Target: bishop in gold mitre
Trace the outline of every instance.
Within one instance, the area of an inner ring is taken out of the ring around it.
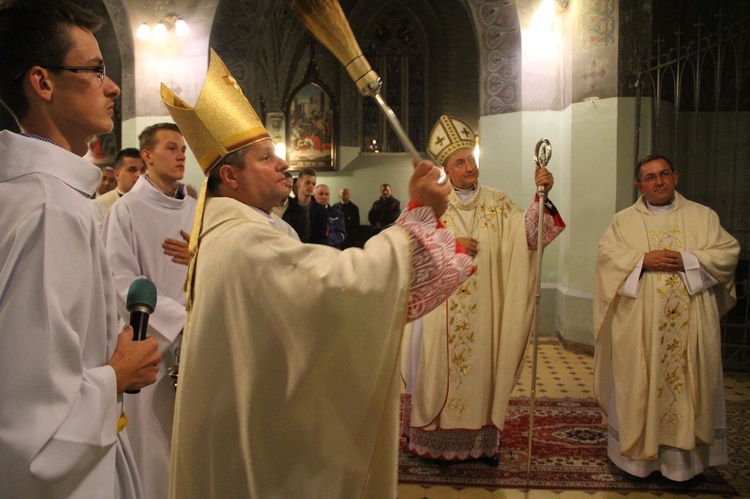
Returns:
[[[181,131],[206,176],[226,155],[270,137],[262,122],[222,60],[214,50],[210,48],[210,63],[204,86],[194,107],[190,106],[163,83],[161,85],[161,97],[169,112]],[[199,195],[194,224],[189,244],[190,260],[186,284],[188,312],[192,308],[194,274],[205,207],[207,181],[204,181]]]
[[[458,251],[454,237],[437,222],[449,188],[436,184],[439,173],[429,161],[419,162],[409,184],[414,203],[395,224],[369,240],[365,247],[342,251],[324,245],[304,244],[284,231],[284,223],[271,210],[287,193],[283,181],[287,163],[275,155],[272,141],[219,58],[212,52],[207,80],[194,109],[165,89],[163,98],[208,177],[201,194],[203,201],[190,243],[201,250],[192,254],[190,288],[195,294],[185,327],[174,417],[170,480],[170,497],[352,497],[373,498],[396,497],[398,420],[400,381],[397,365],[402,327],[444,301],[471,272],[471,258]],[[377,302],[378,314],[361,314]]]

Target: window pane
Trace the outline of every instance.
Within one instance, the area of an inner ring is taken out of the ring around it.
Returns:
[[[425,74],[425,40],[421,30],[415,28],[416,22],[395,5],[385,10],[380,18],[376,20],[370,31],[370,38],[365,45],[364,54],[381,78],[383,84],[381,92],[384,99],[394,112],[417,149],[423,150],[425,146],[425,105],[426,101]],[[405,150],[398,137],[388,124],[386,119],[372,98],[363,98],[363,152],[372,151],[373,140],[377,141],[379,152],[401,152]]]

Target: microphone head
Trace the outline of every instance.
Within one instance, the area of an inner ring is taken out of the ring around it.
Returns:
[[[155,309],[157,298],[156,288],[153,282],[145,278],[139,278],[132,282],[129,288],[127,297],[126,308],[129,312],[133,312],[136,308],[144,308],[148,310],[148,313],[152,313]]]

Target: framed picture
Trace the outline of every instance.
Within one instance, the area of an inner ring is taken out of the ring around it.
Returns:
[[[335,143],[334,139],[336,135],[335,108],[330,91],[319,81],[312,81],[307,79],[293,91],[287,105],[287,160],[292,170],[298,170],[309,167],[319,170],[335,170]]]

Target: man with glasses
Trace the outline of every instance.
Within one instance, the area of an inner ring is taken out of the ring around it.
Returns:
[[[594,331],[596,339],[594,389],[600,405],[609,418],[608,455],[616,465],[631,475],[645,477],[657,470],[670,480],[683,481],[703,472],[705,468],[727,463],[726,429],[720,344],[719,320],[736,302],[734,275],[739,253],[739,243],[721,227],[719,217],[711,209],[688,200],[675,191],[679,176],[669,159],[659,154],[642,158],[635,169],[635,184],[641,196],[634,205],[618,213],[600,242],[597,260],[594,302]]]
[[[326,211],[328,221],[327,224],[327,237],[325,243],[330,246],[340,249],[344,240],[347,235],[345,226],[343,213],[330,205],[330,188],[324,184],[320,184],[315,186],[314,197],[317,203],[323,206]]]
[[[143,497],[124,428],[128,420],[121,414],[123,390],[143,388],[155,381],[160,359],[155,338],[133,343],[129,325],[118,335],[114,282],[95,218],[95,205],[88,199],[100,180],[101,170],[82,158],[87,152],[87,138],[113,130],[114,99],[121,89],[105,75],[103,58],[93,34],[102,23],[102,19],[66,0],[11,0],[0,3],[0,99],[15,117],[23,134],[0,131],[0,313],[0,497]]]

